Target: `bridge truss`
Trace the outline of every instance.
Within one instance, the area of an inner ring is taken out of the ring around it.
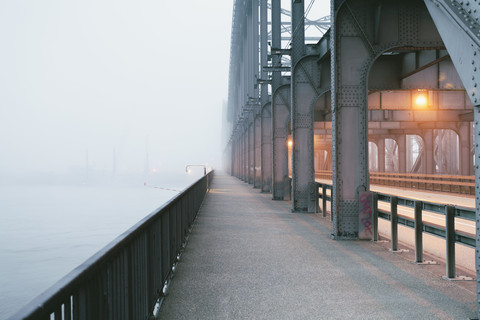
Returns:
[[[384,1],[362,0],[357,1],[331,0],[331,21],[327,17],[317,20],[306,20],[304,0],[291,0],[291,12],[281,8],[281,0],[235,0],[233,12],[227,117],[230,134],[226,148],[227,170],[233,175],[272,195],[275,200],[292,200],[292,212],[316,212],[315,169],[331,168],[333,176],[332,199],[333,228],[332,237],[336,239],[358,239],[362,227],[359,221],[359,193],[369,190],[369,158],[375,157],[375,169],[381,172],[393,168],[400,173],[415,172],[427,174],[451,173],[475,176],[476,184],[480,186],[480,171],[477,165],[480,159],[479,134],[480,106],[478,83],[480,69],[480,5],[477,1],[415,0]],[[322,32],[322,37],[313,43],[305,31],[309,25]],[[477,200],[477,230],[480,230],[479,205]],[[480,257],[477,252],[476,263],[479,280]],[[291,19],[289,23],[282,21],[282,15]],[[477,231],[477,249],[480,235]]]

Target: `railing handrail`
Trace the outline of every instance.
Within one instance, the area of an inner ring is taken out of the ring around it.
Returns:
[[[432,174],[410,173],[387,172],[386,172],[369,171],[370,176],[389,176],[408,177],[431,178],[448,179],[469,180],[474,181],[476,176],[472,175],[463,175],[441,174]],[[322,174],[332,174],[332,170],[315,170],[315,173]]]
[[[434,191],[441,191],[462,194],[474,194],[475,184],[475,176],[470,176],[431,174],[397,173],[376,172],[370,171],[369,175],[370,181],[372,185],[380,185],[400,187],[405,187],[419,189]],[[324,170],[315,170],[315,177],[326,180],[332,180],[332,171]]]
[[[65,295],[70,295],[70,292],[74,291],[76,287],[94,274],[101,266],[107,262],[120,251],[133,239],[148,228],[152,221],[158,219],[159,216],[164,214],[183,197],[188,194],[197,186],[205,180],[207,180],[206,190],[208,187],[208,179],[215,173],[211,170],[209,173],[187,187],[168,201],[150,213],[133,226],[124,232],[58,281],[52,286],[31,301],[9,319],[25,319],[36,318],[38,314],[44,314],[45,310],[56,310],[50,306],[64,303],[65,299]],[[55,311],[46,311],[52,313]]]

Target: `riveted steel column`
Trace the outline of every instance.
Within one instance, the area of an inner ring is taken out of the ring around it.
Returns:
[[[259,52],[260,48],[259,35],[259,0],[252,0],[252,10],[251,17],[252,15],[251,26],[251,50],[252,62],[251,69],[252,67],[251,84],[252,95],[258,105],[259,91],[258,86],[256,82],[259,77],[260,73]],[[259,112],[256,109],[255,112]],[[254,116],[256,115],[254,112]]]
[[[318,56],[314,55],[305,56],[296,63],[292,71],[292,116],[291,114],[292,124],[293,149],[292,156],[292,179],[292,211],[297,212],[306,212],[315,213],[315,187],[314,156],[314,103],[320,95],[320,74],[318,66]]]
[[[272,48],[281,48],[281,0],[271,0],[272,2],[271,18],[272,20],[271,26],[272,40]],[[275,91],[281,84],[281,72],[273,70],[272,75],[272,96]],[[281,56],[277,55],[272,55],[272,65],[275,69],[275,67],[280,67],[281,63]]]
[[[239,178],[240,176],[240,169],[239,171],[240,165],[239,165],[241,157],[240,154],[240,141],[238,135],[238,133],[236,133],[235,136],[235,159],[234,166],[235,164],[235,169],[234,173],[235,177]]]
[[[334,239],[357,239],[359,227],[359,210],[358,190],[369,190],[368,169],[367,92],[366,82],[367,71],[364,67],[366,62],[370,59],[371,49],[365,42],[360,26],[351,28],[359,24],[354,15],[358,13],[346,3],[339,9],[340,1],[332,0],[331,6],[333,23],[331,30],[332,98],[333,186],[332,209],[334,217],[333,235]]]
[[[248,152],[247,145],[247,132],[244,127],[243,129],[242,127],[243,132],[242,133],[242,181],[247,181],[247,176],[248,170],[247,172],[248,161],[248,157],[247,150]]]
[[[236,175],[235,174],[235,140],[234,138],[235,137],[231,138],[229,144],[230,150],[230,154],[229,163],[230,169],[229,174],[232,176]]]
[[[290,85],[282,85],[274,93],[272,99],[272,117],[273,139],[272,145],[273,151],[273,184],[272,195],[274,200],[291,200],[290,180],[288,174],[288,148],[287,144],[288,134],[288,123],[290,120]]]
[[[291,59],[292,67],[304,56],[305,52],[305,47],[304,14],[304,0],[292,0],[292,11],[291,20],[292,30],[291,53]]]
[[[261,114],[256,114],[254,121],[254,183],[254,188],[261,188],[261,173],[262,169],[261,164]]]
[[[292,3],[292,40],[291,57],[292,61],[291,104],[291,115],[293,148],[292,157],[292,211],[297,212],[316,212],[315,186],[314,175],[314,150],[313,127],[313,102],[318,95],[314,90],[318,85],[313,84],[314,78],[320,78],[319,74],[315,72],[317,57],[309,59],[304,58],[305,53],[304,34],[304,0],[294,0]]]
[[[236,177],[240,179],[241,179],[241,175],[242,157],[242,141],[240,132],[238,132],[237,135],[237,154],[236,152],[237,160],[237,172]]]
[[[268,84],[265,82],[261,84],[261,104],[262,108],[261,113],[261,168],[262,166],[261,175],[261,192],[271,192],[272,178],[272,112],[271,110],[272,106],[269,102],[268,89]],[[260,63],[261,71],[261,79],[266,80],[268,76],[267,72],[263,70],[263,66],[267,66],[267,60],[268,50],[267,46],[268,38],[268,15],[267,0],[260,0],[260,37],[261,65]]]
[[[238,178],[240,178],[240,168],[241,154],[240,149],[241,143],[240,138],[238,132],[236,135],[236,143],[235,161],[235,176]]]
[[[261,169],[262,178],[261,192],[271,192],[272,188],[272,148],[272,118],[271,103],[267,103],[262,109],[262,143],[262,171]]]
[[[244,179],[244,137],[243,128],[240,128],[241,132],[239,134],[239,175],[239,179],[243,181]]]
[[[248,182],[249,184],[253,184],[254,180],[254,129],[253,116],[249,116],[248,138]]]
[[[275,200],[288,200],[291,198],[290,193],[290,187],[288,173],[288,150],[287,146],[288,128],[288,123],[290,119],[290,85],[282,85],[281,75],[279,71],[274,70],[272,76],[272,163],[272,198]],[[272,47],[277,48],[281,47],[281,0],[272,0]],[[281,66],[281,56],[275,54],[272,58],[272,64],[274,68]]]
[[[238,177],[236,178],[241,179],[241,167],[242,153],[241,148],[242,150],[242,141],[240,137],[240,132],[237,132],[236,135],[236,139],[235,166],[235,177]]]
[[[253,160],[252,164],[253,170],[252,174],[253,178],[253,188],[260,188],[261,184],[261,117],[259,105],[259,91],[257,81],[260,77],[259,50],[260,50],[259,33],[259,0],[252,0],[252,26],[251,24],[252,32],[252,64],[253,72],[251,82],[253,89],[254,106],[253,106],[253,136],[254,134],[253,143]]]
[[[240,178],[240,161],[241,157],[240,148],[241,143],[240,139],[239,132],[236,132],[235,135],[235,177]]]
[[[237,178],[242,179],[242,138],[240,130],[237,134],[237,174]]]
[[[254,70],[253,63],[253,27],[252,23],[253,19],[252,14],[252,0],[248,1],[247,0],[246,21],[246,33],[245,44],[246,52],[245,50],[246,62],[246,97],[245,104],[250,103],[249,98],[254,98],[253,85]]]
[[[240,130],[238,134],[238,157],[239,155],[238,164],[238,175],[237,177],[241,180],[243,180],[243,175],[244,155],[243,151],[244,143],[244,139],[242,129],[240,126],[239,130]]]
[[[227,145],[227,148],[231,148],[229,150],[230,154],[228,159],[228,163],[225,165],[228,166],[231,168],[228,171],[228,173],[232,176],[234,176],[234,172],[235,168],[234,164],[235,160],[235,145],[234,136],[233,138],[231,137]]]
[[[248,131],[248,127],[249,126],[245,125],[246,126],[243,130],[243,176],[242,180],[245,182],[248,182],[248,177],[249,161],[248,163],[249,156],[248,152],[249,150],[248,145],[249,147]]]
[[[233,175],[238,178],[239,178],[239,165],[238,165],[240,157],[239,152],[239,144],[238,133],[235,133],[233,138],[234,144],[234,158],[233,162],[234,168],[234,173]]]

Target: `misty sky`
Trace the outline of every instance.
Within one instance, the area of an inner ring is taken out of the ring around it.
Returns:
[[[220,144],[223,102],[227,96],[230,33],[233,1],[104,0],[65,1],[61,0],[0,0],[0,175],[34,172],[67,172],[73,168],[85,167],[87,150],[90,165],[99,170],[111,170],[113,166],[113,154],[115,149],[117,171],[144,172],[147,140],[150,168],[182,170],[187,164],[206,163],[219,166],[223,148]],[[328,15],[328,1],[322,1]]]

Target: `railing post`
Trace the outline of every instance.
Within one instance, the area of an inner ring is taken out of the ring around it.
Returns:
[[[398,202],[398,198],[392,195],[391,200],[391,210],[390,208],[391,216],[391,251],[395,252],[396,251],[398,250],[398,217],[397,210]]]
[[[322,203],[323,217],[326,217],[327,211],[327,186],[324,184],[322,184]]]
[[[373,226],[373,241],[378,241],[378,195],[377,193],[373,193],[373,222],[372,220]]]
[[[330,220],[331,221],[333,222],[333,214],[332,205],[333,189],[333,184],[332,187],[330,189],[331,197],[330,195],[331,201],[330,200],[331,205]],[[325,201],[325,209],[326,207],[326,199]]]
[[[327,215],[327,186],[323,184],[322,185],[322,202],[323,216],[326,217]]]
[[[423,261],[423,228],[422,211],[423,203],[420,201],[415,201],[414,204],[414,211],[415,233],[415,263],[422,263]]]
[[[314,182],[315,186],[315,201],[316,213],[318,213],[320,212],[319,197],[320,197],[319,192],[320,184],[316,182]]]
[[[448,204],[445,208],[446,222],[445,226],[446,234],[446,277],[450,279],[455,278],[455,207]]]

